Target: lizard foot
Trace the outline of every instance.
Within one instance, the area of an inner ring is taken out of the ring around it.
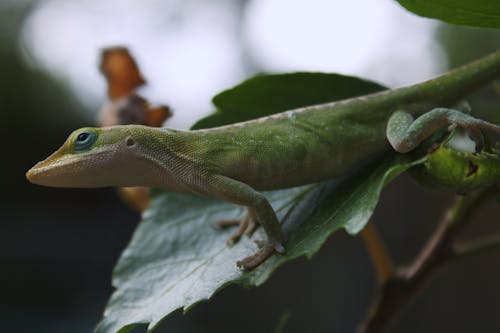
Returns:
[[[237,266],[244,271],[248,271],[252,270],[258,266],[262,263],[269,257],[273,254],[275,250],[274,247],[268,246],[264,246],[266,247],[261,247],[256,253],[237,262]]]
[[[240,219],[224,220],[218,221],[214,223],[217,227],[224,228],[235,226],[239,226],[230,236],[227,241],[227,244],[230,246],[239,240],[245,232],[249,237],[253,234],[256,229],[258,225],[256,219],[255,214],[249,209],[247,214]]]
[[[237,262],[237,266],[244,271],[248,271],[252,270],[261,264],[275,252],[282,254],[286,253],[283,245],[278,242],[262,241],[254,241],[259,246],[259,250],[256,253]]]

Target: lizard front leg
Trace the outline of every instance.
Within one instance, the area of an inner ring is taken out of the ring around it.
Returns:
[[[238,262],[237,265],[244,270],[250,270],[258,266],[274,252],[284,253],[284,249],[283,245],[286,240],[276,215],[273,209],[267,199],[263,195],[246,184],[230,178],[220,175],[214,175],[208,178],[209,193],[230,202],[248,207],[249,211],[253,213],[256,219],[266,232],[267,240],[263,242],[258,242],[260,248],[257,253]]]
[[[457,127],[466,129],[475,141],[479,151],[482,147],[482,136],[479,130],[480,128],[491,130],[500,133],[500,126],[473,117],[467,114],[457,110],[445,108],[436,108],[422,115],[414,120],[411,114],[401,111],[396,111],[390,118],[388,122],[386,134],[389,141],[395,150],[401,153],[406,153],[416,148],[420,143],[431,135],[442,126],[450,125],[450,129]]]

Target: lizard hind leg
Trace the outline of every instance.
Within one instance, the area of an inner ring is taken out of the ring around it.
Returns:
[[[245,215],[240,218],[236,219],[226,220],[222,220],[214,222],[214,225],[221,228],[226,228],[235,226],[239,227],[231,234],[227,240],[227,244],[230,246],[236,242],[245,234],[250,237],[256,229],[258,225],[255,213],[253,209],[247,206],[247,211]]]
[[[455,109],[441,108],[435,108],[414,120],[411,114],[401,111],[396,111],[389,119],[386,132],[388,140],[396,151],[402,153],[408,152],[416,148],[420,143],[431,135],[442,126],[449,125],[449,130],[458,127],[465,129],[476,143],[477,147],[481,148],[482,140],[479,129],[485,129],[500,133],[500,126],[475,118],[470,115]]]

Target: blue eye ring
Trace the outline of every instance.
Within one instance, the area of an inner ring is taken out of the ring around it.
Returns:
[[[90,149],[95,142],[97,138],[96,134],[92,132],[88,131],[83,131],[79,133],[75,136],[74,143],[74,148],[76,152],[81,152]]]

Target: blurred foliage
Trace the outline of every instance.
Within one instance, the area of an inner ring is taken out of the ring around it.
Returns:
[[[258,75],[245,81],[233,88],[216,95],[213,99],[213,104],[218,108],[216,112],[196,122],[192,129],[213,127],[247,120],[306,106],[324,103],[367,94],[387,89],[377,83],[354,77],[336,74],[299,72],[297,73]]]
[[[25,173],[36,161],[45,157],[49,151],[59,146],[72,128],[90,124],[92,120],[83,116],[84,111],[66,84],[52,73],[37,67],[23,43],[23,28],[26,19],[37,2],[9,0],[0,2],[0,132],[3,138],[0,171],[0,249],[0,265],[2,269],[0,276],[0,330],[7,332],[30,332],[46,333],[67,332],[82,333],[91,331],[93,323],[100,317],[100,310],[110,289],[108,281],[110,269],[123,245],[129,237],[135,216],[125,209],[114,197],[113,190],[95,190],[92,195],[80,190],[56,190],[33,186],[25,178]]]
[[[500,43],[500,29],[483,29],[442,24],[438,28],[435,34],[437,39],[445,51],[444,54],[449,68],[453,68],[464,64],[491,52],[498,50]],[[473,114],[488,121],[498,124],[500,124],[500,112],[498,112],[498,103],[500,99],[500,91],[497,85],[491,85],[471,95],[470,100],[472,107]]]
[[[8,14],[0,12],[0,72],[0,111],[3,137],[11,139],[10,144],[2,144],[2,155],[7,156],[16,156],[16,163],[3,163],[2,168],[3,175],[11,175],[2,179],[2,184],[12,188],[9,197],[23,192],[18,185],[28,186],[24,179],[24,173],[33,162],[33,156],[43,156],[47,152],[47,146],[56,147],[67,134],[65,128],[79,125],[84,121],[79,115],[79,106],[64,83],[50,76],[46,72],[27,65],[20,55],[23,51],[18,39],[21,31],[24,16],[28,9],[22,6],[2,5],[0,9],[9,10]]]
[[[398,0],[398,2],[408,10],[418,15],[426,17],[438,19],[448,23],[480,27],[500,28],[500,3],[495,0],[476,0],[472,1],[468,0]]]

